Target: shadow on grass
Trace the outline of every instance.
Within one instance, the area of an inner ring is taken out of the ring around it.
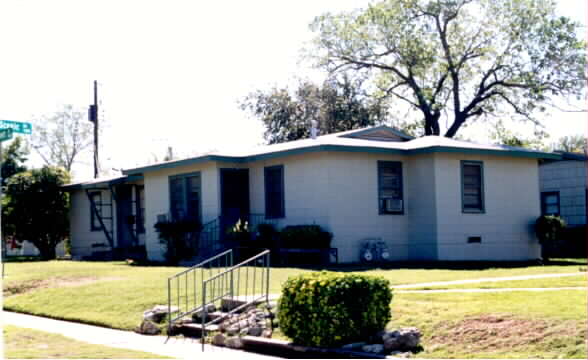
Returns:
[[[308,265],[288,265],[283,267],[293,267],[319,271],[324,270],[344,272],[351,272],[366,271],[378,269],[384,270],[403,269],[420,269],[443,270],[481,270],[501,268],[511,269],[531,267],[532,266],[543,266],[547,267],[554,266],[569,266],[570,268],[580,266],[586,266],[588,260],[584,259],[553,259],[546,263],[539,260],[531,261],[396,261],[384,263],[362,264],[363,263],[331,265],[318,265],[314,264]],[[273,266],[277,268],[282,266]]]

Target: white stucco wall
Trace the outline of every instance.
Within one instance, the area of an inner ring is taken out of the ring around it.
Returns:
[[[202,220],[203,224],[218,217],[220,207],[219,198],[219,180],[216,162],[205,163],[179,167],[170,169],[165,169],[144,173],[145,199],[145,211],[146,215],[145,230],[145,242],[148,259],[156,261],[160,261],[164,260],[161,244],[159,243],[158,234],[154,229],[154,225],[157,221],[157,216],[161,214],[168,214],[170,210],[169,187],[169,176],[198,172],[201,174],[201,200]]]
[[[406,210],[406,214],[408,217],[408,241],[409,245],[406,259],[415,260],[434,260],[438,258],[437,249],[437,217],[438,211],[436,193],[437,188],[436,183],[435,158],[430,155],[419,155],[408,158],[405,175],[405,189],[407,189],[405,196],[407,205]]]
[[[546,163],[541,165],[539,170],[540,182],[540,191],[545,192],[558,191],[560,195],[560,214],[567,224],[571,226],[586,225],[586,193],[587,183],[586,179],[587,173],[587,162],[581,161],[568,160]]]
[[[540,214],[538,168],[537,159],[532,159],[458,154],[449,154],[439,153],[434,155],[436,188],[438,260],[522,260],[539,258],[540,248],[533,232],[533,223]],[[462,213],[461,194],[461,160],[483,161],[484,201],[486,210],[480,214]],[[481,243],[467,243],[468,236],[481,236]]]
[[[407,228],[407,215],[378,215],[377,160],[394,161],[404,161],[403,156],[331,152],[303,154],[255,162],[250,165],[251,208],[253,213],[265,213],[264,167],[276,165],[284,165],[285,209],[285,218],[278,220],[278,228],[290,225],[316,224],[333,233],[332,247],[338,248],[339,262],[352,262],[359,261],[359,252],[364,239],[371,238],[380,238],[385,241],[389,247],[393,259],[404,259],[407,255],[408,243]]]
[[[80,259],[85,256],[91,256],[94,251],[108,251],[110,248],[107,238],[102,230],[91,231],[91,213],[90,202],[86,194],[85,190],[74,190],[70,192],[71,209],[70,210],[70,232],[72,249],[71,250],[74,259]],[[110,202],[110,191],[106,190],[101,190],[102,196],[102,200],[105,204]],[[111,207],[104,206],[102,210],[104,217],[111,217]],[[114,244],[116,244],[116,226],[113,226],[114,233],[113,238]],[[106,246],[100,247],[92,247],[93,244],[103,244]],[[116,223],[116,210],[112,220]],[[116,205],[113,199],[112,203],[114,210]],[[110,224],[106,223],[107,227]]]

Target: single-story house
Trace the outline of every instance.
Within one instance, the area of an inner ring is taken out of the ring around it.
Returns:
[[[562,217],[570,227],[574,227],[586,225],[588,216],[587,208],[588,198],[588,184],[587,180],[588,168],[588,158],[585,154],[565,152],[560,152],[561,159],[548,159],[541,162],[539,169],[539,173],[541,197],[541,206],[542,214],[547,215],[557,215]]]
[[[533,233],[533,223],[541,213],[539,190],[539,160],[559,159],[561,155],[505,146],[483,145],[436,136],[413,138],[390,127],[380,126],[332,134],[234,152],[222,152],[123,170],[123,176],[68,185],[72,200],[71,231],[73,257],[79,258],[114,249],[123,253],[129,249],[144,249],[150,260],[163,260],[163,254],[154,225],[160,219],[186,217],[199,220],[204,226],[200,240],[201,255],[219,251],[223,230],[241,218],[255,224],[270,222],[280,228],[289,225],[317,224],[333,234],[332,247],[337,248],[340,262],[355,262],[360,260],[360,248],[365,239],[381,239],[388,247],[391,260],[523,260],[540,258],[540,247]]]

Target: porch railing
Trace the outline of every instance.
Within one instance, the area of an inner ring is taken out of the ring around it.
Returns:
[[[210,277],[202,282],[202,305],[198,308],[202,310],[201,322],[202,336],[202,345],[204,351],[204,341],[206,334],[206,327],[223,320],[229,315],[238,312],[243,309],[262,300],[269,302],[270,256],[270,251],[266,250],[257,255]],[[231,300],[231,306],[225,310],[225,316],[216,318],[208,321],[208,305],[213,304],[217,307],[221,307],[223,300]]]
[[[178,321],[198,311],[203,296],[197,292],[201,289],[202,280],[203,281],[225,271],[233,266],[233,255],[232,250],[227,250],[185,270],[168,278],[168,311],[169,315],[168,330],[171,331],[173,325]],[[178,309],[172,317],[172,307]]]

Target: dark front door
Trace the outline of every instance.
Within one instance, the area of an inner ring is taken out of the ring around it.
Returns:
[[[115,188],[117,213],[117,248],[130,248],[133,244],[133,228],[135,219],[134,218],[132,208],[132,186],[128,185],[120,185]]]
[[[228,227],[232,226],[240,219],[247,221],[249,214],[249,169],[220,169],[221,191],[221,223],[223,235]]]

